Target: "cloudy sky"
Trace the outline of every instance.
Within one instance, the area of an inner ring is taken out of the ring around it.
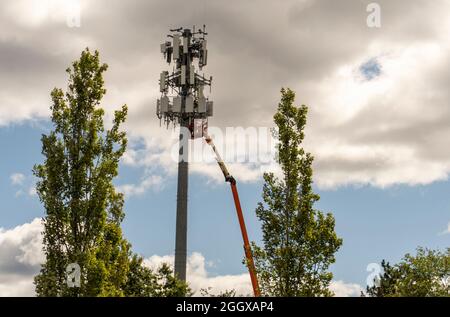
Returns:
[[[102,60],[110,65],[106,78],[107,93],[102,106],[110,113],[126,102],[130,108],[126,128],[131,142],[116,183],[127,195],[124,229],[127,237],[150,266],[173,259],[176,191],[176,165],[170,156],[177,138],[174,131],[160,126],[155,116],[155,100],[159,95],[158,78],[161,70],[172,69],[163,60],[159,48],[170,28],[208,25],[209,65],[203,70],[214,77],[210,98],[215,101],[215,113],[209,125],[223,131],[228,127],[270,128],[281,87],[290,87],[297,92],[297,103],[310,106],[305,146],[315,157],[315,188],[322,198],[317,207],[335,214],[338,233],[345,241],[332,268],[334,275],[333,289],[341,296],[357,295],[369,276],[368,265],[384,258],[394,261],[419,246],[442,249],[450,244],[450,149],[450,37],[449,0],[380,0],[381,27],[369,27],[367,7],[372,1],[354,0],[295,0],[275,1],[257,0],[235,1],[213,0],[172,1],[116,0],[4,0],[0,4],[0,200],[0,296],[33,294],[32,278],[42,261],[39,218],[45,214],[35,194],[31,166],[42,161],[40,153],[40,135],[52,129],[49,120],[50,90],[55,87],[66,88],[66,69],[85,47],[100,50]],[[189,277],[195,289],[210,286],[217,290],[231,288],[250,294],[249,280],[242,263],[242,244],[229,190],[213,161],[191,164],[189,208]],[[238,181],[252,240],[261,241],[260,225],[253,213],[261,195],[261,173],[267,166],[258,163],[230,161],[230,167]],[[233,147],[237,141],[229,139],[218,142],[226,148]]]

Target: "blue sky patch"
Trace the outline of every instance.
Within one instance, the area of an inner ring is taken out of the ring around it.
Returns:
[[[359,68],[360,72],[367,81],[373,80],[375,78],[381,75],[381,71],[382,67],[378,60],[375,58],[373,58],[368,61],[362,64]]]

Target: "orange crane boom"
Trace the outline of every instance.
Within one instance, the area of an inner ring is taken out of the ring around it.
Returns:
[[[213,142],[211,137],[205,136],[206,143],[211,146],[215,154],[217,162],[225,178],[225,181],[230,183],[236,210],[243,239],[244,245],[244,249],[248,268],[255,297],[260,297],[260,292],[255,268],[251,249],[249,241],[245,223],[240,201],[235,179],[229,172],[226,166],[216,148]]]

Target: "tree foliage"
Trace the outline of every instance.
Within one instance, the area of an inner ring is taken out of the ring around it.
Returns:
[[[278,106],[278,110],[274,116],[274,121],[278,129],[275,135],[278,140],[277,149],[277,159],[283,174],[279,179],[272,173],[264,173],[263,203],[259,203],[256,212],[257,216],[262,223],[263,241],[265,246],[261,247],[253,244],[255,262],[262,294],[270,296],[330,296],[329,285],[332,278],[332,273],[328,271],[329,265],[336,261],[334,255],[343,242],[334,232],[335,220],[331,214],[324,215],[321,211],[314,209],[314,203],[319,200],[319,196],[312,191],[312,168],[313,156],[302,148],[308,108],[304,106],[298,107],[294,106],[295,93],[289,89],[281,89],[281,101]]]
[[[170,297],[191,296],[192,292],[186,283],[174,277],[173,273],[167,264],[161,265],[155,272],[143,265],[143,259],[140,257],[135,255],[131,258],[130,267],[127,278],[128,280],[124,288],[124,292],[125,296],[134,297]]]
[[[375,280],[373,285],[367,287],[366,292],[363,296],[378,297],[425,297],[450,296],[450,247],[444,252],[422,248],[418,248],[416,256],[407,253],[399,263],[392,265],[384,260],[380,263],[383,269],[383,273]]]
[[[131,254],[131,246],[123,236],[120,225],[124,217],[124,195],[115,191],[113,180],[118,174],[119,161],[126,149],[127,141],[125,132],[120,130],[120,126],[125,121],[127,113],[127,105],[115,112],[111,129],[105,129],[103,120],[104,111],[99,105],[105,93],[103,74],[107,69],[107,65],[100,63],[99,52],[91,53],[87,48],[67,71],[69,78],[67,93],[55,88],[52,92],[51,119],[55,128],[49,134],[42,136],[42,153],[45,159],[44,163],[34,167],[34,175],[38,178],[37,193],[45,209],[43,240],[46,259],[39,274],[35,278],[37,296],[115,296],[153,294],[164,296],[172,291],[178,292],[179,282],[169,279],[170,270],[166,267],[158,273],[167,277],[171,284],[166,285],[162,291],[142,289],[132,284],[158,286],[149,282],[157,279],[150,270],[140,267],[143,261]],[[80,287],[68,287],[66,268],[70,263],[76,263],[81,267]]]

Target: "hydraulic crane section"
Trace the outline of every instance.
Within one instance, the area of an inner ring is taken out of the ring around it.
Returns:
[[[255,268],[251,249],[244,219],[239,197],[237,189],[236,182],[235,178],[230,174],[225,164],[217,150],[213,142],[211,137],[205,135],[205,139],[208,145],[210,145],[214,152],[216,160],[225,178],[225,181],[230,183],[236,210],[243,239],[245,255],[255,297],[260,297],[260,292]]]

